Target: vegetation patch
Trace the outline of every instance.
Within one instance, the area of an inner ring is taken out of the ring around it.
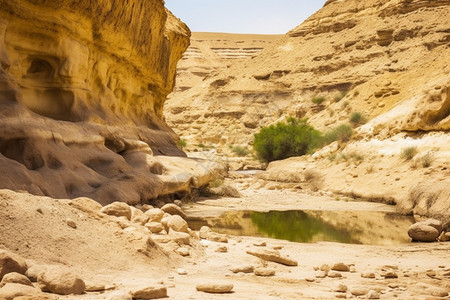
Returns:
[[[321,105],[325,100],[325,98],[321,96],[317,96],[319,97],[315,97],[311,99],[312,103],[316,104],[317,105]]]
[[[417,147],[413,146],[409,147],[402,148],[402,149],[400,153],[400,157],[405,160],[411,160],[418,152]]]
[[[229,146],[232,152],[236,155],[242,157],[246,156],[250,154],[250,150],[244,147],[240,146],[233,146],[231,145]]]
[[[345,142],[349,141],[353,133],[353,130],[351,126],[347,124],[342,124],[326,133],[323,137],[323,140],[325,144],[329,144],[335,141],[344,142]]]
[[[267,162],[284,159],[295,156],[301,156],[311,152],[323,144],[323,138],[320,132],[307,123],[307,119],[298,119],[290,117],[286,122],[278,122],[277,124],[262,128],[260,132],[254,135],[254,148],[260,160]]]
[[[367,120],[365,116],[362,114],[358,112],[354,112],[350,115],[349,119],[350,123],[354,126],[362,125],[362,124],[366,123]]]

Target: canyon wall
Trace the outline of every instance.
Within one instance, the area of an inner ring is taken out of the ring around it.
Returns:
[[[317,165],[306,162],[296,169],[297,160],[279,164],[279,168],[268,167],[280,175],[299,173],[311,167],[325,173],[324,188],[336,192],[369,198],[411,202],[424,214],[432,211],[435,215],[449,209],[448,189],[442,188],[448,181],[450,110],[450,64],[448,60],[450,53],[450,1],[392,0],[374,1],[343,0],[339,1],[327,1],[324,7],[277,42],[266,48],[257,56],[224,69],[188,90],[174,94],[167,106],[166,118],[174,130],[185,138],[189,149],[198,149],[199,144],[216,148],[219,153],[233,154],[229,148],[237,146],[252,149],[253,136],[260,128],[292,116],[300,118],[306,117],[314,126],[324,132],[348,122],[353,113],[359,113],[367,123],[361,126],[355,124],[353,140],[348,144],[334,144],[314,156],[302,160],[316,160]],[[431,168],[411,168],[399,158],[402,150],[408,146],[417,148],[418,154],[414,161],[431,156],[435,159]],[[329,161],[326,156],[356,152],[366,157],[365,163],[351,166]],[[430,185],[436,188],[432,196],[423,194],[421,199],[411,200],[410,190],[420,183],[425,192]],[[402,174],[392,181],[388,175],[397,169]],[[428,197],[441,199],[424,205]],[[313,98],[323,98],[321,103],[313,103]],[[375,171],[365,172],[366,167],[370,170],[383,170],[382,175]],[[369,186],[367,175],[374,184]],[[277,181],[277,176],[269,177]]]
[[[197,161],[180,162],[185,154],[176,146],[177,136],[164,122],[163,111],[164,101],[174,86],[177,63],[189,44],[190,29],[168,11],[161,0],[128,0],[117,2],[110,0],[82,1],[60,0],[35,1],[27,0],[0,0],[0,188],[26,191],[34,194],[62,198],[89,196],[104,204],[115,201],[142,202],[165,194],[188,190],[204,183],[210,168]]]

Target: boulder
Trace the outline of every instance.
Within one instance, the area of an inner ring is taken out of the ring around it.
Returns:
[[[11,252],[4,250],[0,250],[0,280],[2,280],[3,276],[8,273],[14,272],[22,274],[25,274],[27,270],[27,265],[24,259],[17,255]]]
[[[161,209],[157,208],[152,208],[148,210],[144,213],[150,218],[148,218],[148,222],[161,222],[162,219],[164,215],[164,213]]]
[[[160,223],[158,222],[150,222],[146,224],[145,223],[145,227],[149,229],[151,233],[159,233],[163,231],[164,230],[164,226]]]
[[[85,285],[84,281],[75,274],[58,268],[49,268],[39,274],[38,279],[38,284],[42,291],[47,292],[63,295],[75,294],[77,295],[82,294],[85,290]]]
[[[439,235],[443,230],[443,225],[441,221],[436,219],[428,219],[420,223],[424,223],[422,224],[433,227],[439,232]]]
[[[289,266],[297,266],[298,262],[289,258],[290,257],[282,256],[277,250],[261,249],[254,249],[252,250],[247,250],[247,254],[249,254],[255,256],[264,260],[278,263]]]
[[[46,295],[36,288],[31,286],[21,284],[13,283],[8,283],[0,289],[0,299],[5,300],[27,299],[28,300],[56,300],[57,297],[50,295]]]
[[[179,232],[188,232],[188,224],[183,218],[178,215],[175,215],[168,217],[167,224],[168,227],[173,230]]]
[[[212,282],[210,283],[206,283],[198,284],[196,287],[197,291],[200,291],[208,293],[216,293],[220,294],[225,293],[231,293],[235,285],[227,283],[222,283]]]
[[[29,278],[26,276],[22,274],[14,272],[12,272],[4,275],[3,278],[0,283],[0,287],[2,287],[8,283],[22,284],[23,285],[33,286]]]
[[[346,293],[348,289],[349,288],[345,285],[341,283],[335,288],[335,290],[333,291],[341,293]]]
[[[108,215],[119,217],[123,216],[129,220],[131,219],[131,209],[129,205],[123,202],[114,202],[110,204],[105,206],[101,209],[101,212]]]
[[[439,238],[439,241],[444,242],[446,242],[450,241],[450,232],[442,232]]]
[[[138,224],[143,225],[147,223],[149,219],[149,216],[145,214],[142,210],[132,207],[131,210],[132,210],[132,214],[131,221]]]
[[[133,299],[156,299],[163,298],[167,297],[167,289],[165,286],[161,285],[150,285],[152,286],[148,286],[134,290],[131,294]]]
[[[74,199],[70,201],[69,205],[75,208],[84,212],[92,214],[96,214],[102,209],[102,205],[92,199],[84,197],[80,197]]]
[[[414,242],[432,242],[436,241],[440,234],[438,230],[434,227],[427,225],[426,226],[423,222],[419,222],[410,226],[408,230],[408,234]]]
[[[207,226],[202,226],[200,229],[199,234],[199,238],[203,239],[207,239],[208,235],[211,231],[211,228]]]
[[[188,217],[186,215],[180,207],[174,204],[173,204],[169,203],[171,204],[166,204],[160,209],[163,211],[171,215],[177,215],[185,219]]]

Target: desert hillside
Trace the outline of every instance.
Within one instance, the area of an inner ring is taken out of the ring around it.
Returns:
[[[295,175],[308,169],[317,170],[322,189],[385,202],[397,202],[410,209],[414,207],[423,214],[448,214],[450,206],[448,189],[450,144],[448,131],[450,124],[449,29],[450,3],[446,1],[328,1],[324,7],[278,41],[265,49],[256,57],[231,66],[188,90],[174,94],[166,106],[166,118],[175,131],[187,141],[187,150],[202,150],[198,144],[232,156],[231,147],[238,146],[252,149],[253,135],[261,128],[290,116],[308,118],[310,123],[324,132],[349,121],[352,114],[359,114],[366,124],[355,124],[353,139],[348,143],[333,144],[315,155],[271,164],[265,177],[274,180],[305,181],[304,177]],[[412,146],[418,153],[410,163],[401,159],[401,150]],[[419,161],[431,157],[433,161],[430,167],[423,168]],[[313,103],[313,98],[320,99],[320,103]],[[440,200],[426,201],[427,197]],[[281,179],[277,172],[284,173]],[[356,163],[351,157],[358,157]]]

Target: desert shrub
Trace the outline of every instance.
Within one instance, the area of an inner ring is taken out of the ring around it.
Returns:
[[[308,182],[314,192],[320,189],[322,185],[323,182],[322,177],[323,177],[321,173],[315,170],[309,169],[304,172],[304,177],[306,182]]]
[[[411,160],[417,153],[418,152],[417,147],[413,146],[409,146],[411,147],[406,147],[401,149],[400,155],[402,159],[407,160]]]
[[[346,142],[350,139],[353,133],[352,127],[347,124],[342,124],[328,132],[327,131],[323,137],[323,140],[325,144],[329,144],[335,141]]]
[[[310,152],[322,144],[322,138],[321,133],[308,124],[306,119],[297,119],[292,117],[287,119],[287,122],[278,122],[277,124],[262,128],[259,133],[255,134],[254,139],[254,148],[260,160],[268,162],[287,158],[295,156],[301,156]]]
[[[334,98],[334,100],[336,103],[343,99],[346,95],[346,94],[347,93],[342,91],[338,93]]]
[[[430,167],[432,163],[434,160],[434,155],[430,152],[428,152],[420,158],[420,160],[422,167],[426,168]]]
[[[325,98],[321,96],[317,96],[319,97],[315,97],[310,100],[315,104],[320,105],[325,101]]]
[[[249,153],[250,155],[250,151],[247,148],[239,146],[230,146],[231,151],[238,156],[242,156],[240,157],[247,156]]]
[[[177,142],[177,146],[182,150],[185,146],[186,148],[187,143],[185,139],[184,138],[180,138],[181,139]]]
[[[350,116],[349,120],[351,124],[352,124],[356,126],[357,125],[363,124],[367,121],[366,120],[365,116],[358,112],[353,112]]]

